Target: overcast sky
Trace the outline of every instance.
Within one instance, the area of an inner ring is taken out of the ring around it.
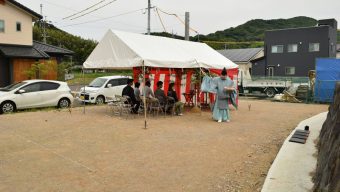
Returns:
[[[212,33],[218,30],[223,30],[230,27],[235,27],[252,19],[268,19],[289,18],[297,16],[307,16],[317,19],[334,18],[340,23],[340,0],[241,0],[151,0],[153,6],[157,6],[164,11],[177,14],[184,20],[184,14],[186,11],[190,12],[190,26],[201,34],[205,34]],[[56,26],[70,33],[91,39],[100,40],[106,31],[111,28],[112,29],[140,33],[145,33],[147,25],[147,14],[142,9],[147,7],[147,0],[118,0],[99,10],[77,19],[72,20],[63,18],[73,14],[103,0],[22,0],[16,0],[19,2],[40,14],[40,4],[43,4],[43,15]],[[180,35],[184,35],[184,25],[177,19],[173,16],[170,16],[160,13],[167,32],[174,33]],[[156,12],[151,10],[151,32],[157,32],[164,31]],[[98,6],[111,2],[113,0],[106,0]],[[80,24],[88,21],[98,20],[95,22]],[[100,20],[107,17],[111,17],[110,19]],[[189,35],[196,35],[192,31]]]

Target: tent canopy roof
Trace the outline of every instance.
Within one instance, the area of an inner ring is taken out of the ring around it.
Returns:
[[[238,68],[238,66],[234,63],[204,43],[193,42],[168,38],[164,37],[146,35],[117,31],[109,30],[84,63],[84,68],[92,68],[117,69],[137,67],[146,66],[152,67],[175,68],[197,68],[201,67],[205,68],[220,69],[226,68],[227,69]]]

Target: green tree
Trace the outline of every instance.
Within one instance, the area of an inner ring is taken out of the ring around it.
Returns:
[[[47,61],[46,63],[36,62],[33,64],[31,66],[28,70],[24,71],[24,73],[27,77],[29,79],[43,79],[46,74],[47,76],[48,71],[55,70],[51,61]]]

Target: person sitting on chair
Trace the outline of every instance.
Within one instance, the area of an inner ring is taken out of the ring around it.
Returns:
[[[158,81],[157,84],[157,88],[155,92],[155,96],[159,101],[161,105],[165,105],[167,101],[167,98],[164,92],[164,90],[162,90],[163,86],[163,82],[162,81]]]
[[[124,88],[122,92],[122,96],[128,96],[130,100],[129,102],[131,103],[132,107],[133,107],[132,112],[136,114],[138,113],[139,105],[140,107],[140,102],[136,100],[135,94],[134,93],[134,89],[132,87],[133,83],[133,79],[128,79],[127,82],[127,86],[125,87]]]
[[[143,94],[145,94],[146,98],[154,98],[155,96],[151,88],[150,87],[151,85],[150,81],[146,81],[144,89]]]
[[[153,90],[150,88],[151,84],[150,81],[146,81],[145,86],[143,92],[143,96],[145,96],[147,103],[151,103],[156,101],[154,100],[158,100],[155,97]]]
[[[167,96],[173,100],[174,104],[175,114],[179,116],[180,116],[184,115],[182,114],[184,103],[180,102],[178,99],[176,91],[174,89],[174,83],[170,83],[169,85],[168,92]]]
[[[137,82],[135,83],[134,94],[135,96],[137,101],[141,102],[142,101],[140,95],[141,97],[140,88],[139,90],[140,84],[141,83]]]

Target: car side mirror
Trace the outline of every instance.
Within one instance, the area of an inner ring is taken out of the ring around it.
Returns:
[[[112,87],[112,84],[108,84],[107,87],[110,88]]]
[[[26,92],[25,90],[21,89],[17,91],[18,94],[22,94]]]

